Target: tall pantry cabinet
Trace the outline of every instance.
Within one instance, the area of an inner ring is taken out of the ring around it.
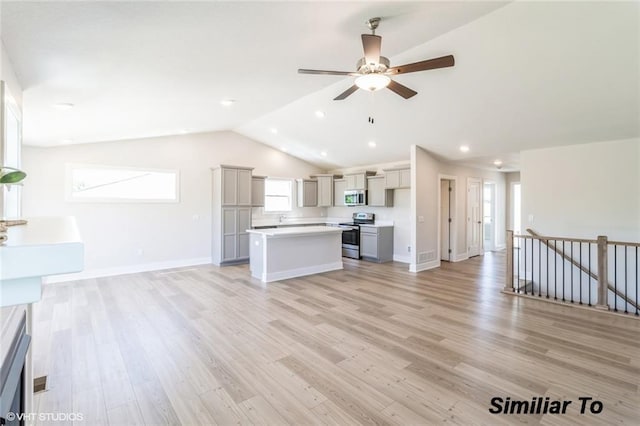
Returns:
[[[219,265],[248,262],[249,257],[249,234],[245,231],[251,228],[252,180],[252,168],[224,165],[212,169],[212,260],[215,265]]]

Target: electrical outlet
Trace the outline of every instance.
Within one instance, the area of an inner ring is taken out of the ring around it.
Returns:
[[[136,254],[139,256],[142,256],[144,254],[144,250],[140,248],[136,250]]]
[[[407,250],[410,254],[411,250],[411,246],[407,246]]]

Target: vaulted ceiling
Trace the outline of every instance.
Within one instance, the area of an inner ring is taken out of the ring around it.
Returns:
[[[23,89],[24,139],[27,144],[49,146],[231,129],[328,169],[408,159],[410,144],[417,144],[448,160],[490,165],[494,158],[513,159],[524,149],[638,137],[640,132],[640,44],[639,3],[633,2],[195,2],[1,2],[2,39]],[[331,100],[353,83],[353,78],[296,74],[298,68],[353,70],[362,53],[360,34],[368,32],[364,20],[378,15],[383,18],[377,33],[383,37],[382,52],[396,65],[453,53],[456,67],[398,76],[397,81],[419,92],[408,101],[387,90],[373,93],[358,91],[344,101]],[[59,102],[75,104],[69,111],[53,108]],[[230,108],[219,103],[227,98],[237,100]],[[463,155],[458,146],[467,144],[471,150]]]

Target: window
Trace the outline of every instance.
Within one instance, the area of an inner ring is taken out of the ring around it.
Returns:
[[[283,179],[267,178],[265,181],[265,203],[264,212],[277,212],[292,211],[292,180],[288,179]]]
[[[71,201],[102,202],[178,202],[178,171],[172,170],[140,169],[136,168],[69,164],[67,168],[67,199]]]
[[[4,162],[1,166],[16,168],[20,168],[21,125],[21,111],[14,99],[9,92],[7,86],[4,81],[0,81],[0,118],[5,117],[0,123],[0,139],[4,140],[4,146],[0,142],[0,149],[4,148],[4,152],[0,152],[0,158],[3,158]],[[0,192],[0,216],[4,216],[10,218],[16,218],[21,216],[21,193],[22,187],[19,185],[7,185],[4,190]]]

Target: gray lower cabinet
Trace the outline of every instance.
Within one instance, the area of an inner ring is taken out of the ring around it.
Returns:
[[[360,254],[363,260],[366,260],[380,263],[394,260],[393,259],[393,226],[360,226]]]
[[[251,208],[222,208],[222,244],[221,263],[230,262],[242,261],[249,258],[249,234],[245,231],[251,227]]]

